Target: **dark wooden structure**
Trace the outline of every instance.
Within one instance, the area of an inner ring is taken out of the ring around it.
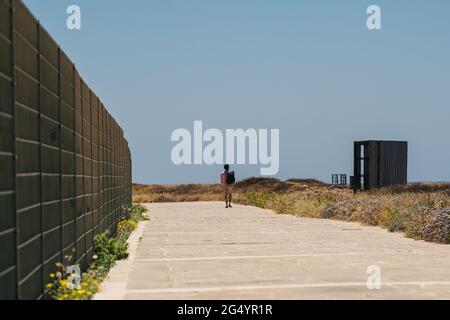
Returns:
[[[375,188],[394,185],[407,184],[408,143],[404,141],[379,141],[371,140],[369,141],[358,141],[354,142],[354,175],[351,179],[351,183],[354,190],[369,190]]]
[[[337,186],[347,186],[347,174],[332,174],[332,185]]]

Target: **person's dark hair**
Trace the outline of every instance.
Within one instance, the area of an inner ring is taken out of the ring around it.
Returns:
[[[225,166],[224,164],[224,168],[227,172],[230,168],[230,167],[227,163]]]

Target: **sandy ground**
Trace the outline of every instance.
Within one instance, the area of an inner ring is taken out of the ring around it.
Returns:
[[[231,209],[225,209],[222,202],[146,204],[152,221],[142,223],[130,239],[130,259],[117,263],[95,299],[358,299],[450,299],[450,246],[433,244],[404,238],[402,234],[393,234],[379,228],[361,226],[357,224],[325,220],[307,219],[286,215],[277,215],[269,211],[256,208],[236,205]]]

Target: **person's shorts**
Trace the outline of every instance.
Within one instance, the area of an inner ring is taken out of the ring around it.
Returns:
[[[231,194],[232,188],[230,185],[226,184],[223,187],[222,185],[223,191],[224,196],[229,196],[227,195]]]

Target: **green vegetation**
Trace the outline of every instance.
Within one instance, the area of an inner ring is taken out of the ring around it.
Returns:
[[[261,208],[265,208],[267,207],[269,202],[272,203],[274,202],[276,195],[275,193],[260,191],[246,191],[244,192],[243,192],[240,198],[240,203],[242,204],[254,206]]]
[[[97,277],[103,279],[114,265],[117,260],[122,260],[127,258],[128,254],[127,250],[128,248],[125,237],[122,233],[117,233],[117,237],[111,237],[110,233],[111,232],[107,231],[94,237],[94,252],[96,259],[94,263],[97,273]]]
[[[67,255],[65,258],[65,264],[61,263],[56,264],[58,272],[50,274],[51,281],[45,288],[48,296],[56,300],[90,300],[99,289],[101,283],[105,278],[111,268],[115,265],[116,261],[128,258],[128,246],[127,241],[130,235],[137,227],[140,221],[149,220],[145,214],[147,209],[139,204],[128,208],[124,208],[123,217],[116,227],[116,233],[113,235],[108,231],[99,234],[94,237],[94,251],[93,262],[87,271],[80,276],[69,273],[69,267],[72,257]]]

